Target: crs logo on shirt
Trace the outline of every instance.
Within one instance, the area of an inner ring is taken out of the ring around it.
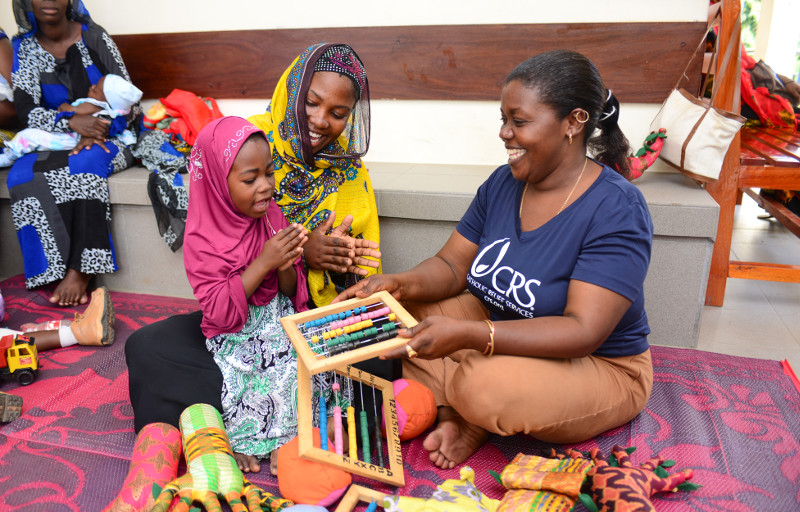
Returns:
[[[509,237],[495,241],[483,248],[474,260],[469,273],[478,281],[486,282],[485,277],[490,275],[493,290],[507,299],[512,297],[519,307],[532,309],[535,302],[534,286],[540,286],[541,282],[536,279],[529,279],[522,273],[507,265],[502,264],[511,244]]]

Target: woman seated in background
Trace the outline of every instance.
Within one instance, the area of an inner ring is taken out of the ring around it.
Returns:
[[[287,69],[278,83],[266,114],[249,118],[266,133],[275,167],[276,192],[274,198],[289,222],[305,225],[310,231],[303,249],[308,273],[309,293],[314,305],[328,304],[345,285],[377,270],[380,259],[377,211],[369,175],[360,157],[367,151],[369,136],[369,91],[365,68],[355,52],[347,45],[316,44],[304,51]],[[177,426],[179,417],[184,408],[196,403],[207,403],[222,411],[221,393],[236,393],[231,389],[223,390],[223,373],[206,347],[206,337],[201,329],[202,312],[171,317],[138,330],[126,342],[126,357],[129,370],[130,397],[134,410],[136,432],[149,423],[164,422]],[[253,457],[236,455],[242,471],[260,471],[260,462]],[[388,379],[392,365],[377,361],[378,370],[370,366],[371,372]],[[334,227],[335,216],[343,218],[342,223]],[[365,402],[372,398],[365,394]],[[295,101],[299,96],[306,101]]]
[[[110,174],[128,167],[134,162],[130,150],[120,139],[108,139],[110,122],[87,114],[59,112],[59,107],[88,95],[90,87],[104,75],[111,73],[130,79],[117,47],[103,28],[93,22],[81,0],[13,0],[13,10],[20,31],[14,38],[14,69],[12,75],[15,107],[22,125],[54,133],[75,132],[82,137],[73,154],[68,150],[30,153],[17,160],[11,168],[7,179],[13,218],[23,256],[27,288],[58,282],[50,298],[50,302],[63,306],[74,306],[88,302],[87,286],[92,275],[114,272],[117,268],[110,228],[111,217],[107,179]],[[122,121],[117,129],[134,129],[134,119],[142,110],[137,103]]]
[[[13,104],[13,93],[11,85],[11,76],[14,54],[12,45],[7,35],[4,30],[0,27],[0,141],[9,141],[13,136],[13,129],[18,128],[18,121],[16,111]]]
[[[583,54],[562,50],[540,54],[522,63],[507,77],[502,93],[500,136],[508,152],[508,164],[498,168],[479,189],[474,200],[444,247],[433,257],[404,273],[370,276],[336,298],[364,297],[383,289],[407,304],[410,312],[422,321],[400,334],[410,339],[406,346],[383,356],[389,358],[405,357],[403,376],[423,383],[433,391],[438,407],[438,425],[423,443],[436,467],[451,468],[464,461],[484,443],[489,432],[504,435],[524,433],[547,442],[572,444],[628,422],[644,408],[651,391],[653,378],[643,287],[651,252],[652,224],[646,203],[640,191],[626,179],[628,144],[617,123],[620,105],[605,87],[595,66]],[[596,156],[587,158],[587,145]],[[591,138],[597,127],[601,134]]]

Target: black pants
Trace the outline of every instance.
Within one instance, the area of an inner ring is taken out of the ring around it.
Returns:
[[[222,412],[221,393],[223,380],[222,375],[211,354],[206,348],[205,337],[200,328],[203,313],[199,312],[173,316],[135,331],[126,341],[125,352],[129,375],[129,386],[130,400],[133,407],[136,432],[149,423],[162,422],[178,427],[179,417],[185,408],[196,403],[205,403],[213,406]],[[352,366],[391,382],[401,377],[400,360],[384,361],[375,358]],[[364,407],[368,412],[373,410],[372,388],[364,387]],[[359,386],[354,386],[354,405],[360,406],[362,399]],[[374,430],[373,414],[369,414],[370,430]]]

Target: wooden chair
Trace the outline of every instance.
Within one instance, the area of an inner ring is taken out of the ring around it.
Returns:
[[[719,179],[713,181],[688,173],[692,177],[705,183],[705,188],[720,206],[718,229],[711,262],[706,297],[706,305],[723,306],[727,278],[736,278],[800,283],[800,266],[771,263],[730,260],[730,255],[735,207],[740,201],[743,193],[755,199],[760,205],[793,233],[800,237],[800,218],[774,199],[754,189],[777,189],[800,190],[800,134],[765,128],[744,128],[734,140],[726,156]],[[724,40],[735,46],[733,55],[739,55],[741,27],[741,0],[723,0],[722,15],[720,26],[720,55],[725,53]],[[717,98],[717,106],[737,113],[740,108],[740,58],[731,59]],[[715,76],[722,76],[722,70],[718,68]]]

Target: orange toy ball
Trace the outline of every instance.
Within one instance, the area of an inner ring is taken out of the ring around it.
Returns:
[[[432,391],[419,382],[407,379],[397,379],[393,384],[398,420],[399,440],[406,441],[418,436],[435,423],[437,415],[437,408]],[[385,419],[382,419],[382,426],[385,432]]]
[[[300,440],[296,437],[289,442],[280,447],[278,451],[278,480],[280,492],[284,498],[291,500],[297,504],[312,505],[327,507],[335,502],[342,496],[352,481],[352,476],[345,471],[301,458],[298,453]],[[314,446],[319,446],[320,440],[319,429],[313,428]],[[329,450],[333,451],[333,445],[329,442]]]

